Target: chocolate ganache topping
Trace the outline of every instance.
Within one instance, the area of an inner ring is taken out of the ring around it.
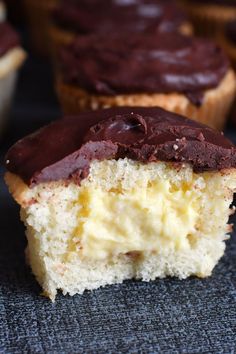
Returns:
[[[17,142],[8,152],[6,158],[6,165],[9,171],[18,175],[31,187],[39,183],[60,180],[73,180],[78,183],[88,175],[91,161],[96,160],[128,158],[145,163],[163,161],[168,161],[176,163],[189,163],[193,168],[195,172],[218,170],[236,167],[236,147],[221,134],[208,127],[173,113],[168,112],[159,108],[140,108],[122,107],[83,113],[75,117],[70,117],[59,120],[49,125]]]
[[[0,23],[0,56],[1,56],[5,54],[11,49],[20,45],[20,40],[19,36],[15,30],[11,27],[11,25],[5,22],[4,23]]]
[[[128,36],[123,34],[115,35],[96,35],[80,37],[72,44],[61,51],[61,63],[62,77],[65,82],[73,85],[77,85],[93,94],[104,95],[128,94],[137,93],[171,93],[175,92],[186,94],[193,104],[200,105],[199,98],[203,97],[203,92],[208,89],[217,87],[225,75],[229,67],[229,63],[223,51],[212,41],[184,36],[176,33],[157,33],[155,34],[135,34]]]
[[[81,34],[120,32],[122,30],[127,33],[132,32],[157,31],[155,30],[168,31],[175,30],[187,21],[184,13],[178,7],[174,1],[170,0],[76,0],[63,0],[53,13],[53,18],[56,24],[63,28]]]

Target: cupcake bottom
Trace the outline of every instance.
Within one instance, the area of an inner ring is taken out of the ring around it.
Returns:
[[[25,52],[20,48],[15,48],[5,55],[0,59],[0,135],[4,129],[6,123],[10,108],[12,99],[14,93],[17,77],[17,70],[23,62],[25,58]]]
[[[49,24],[50,22],[49,13],[57,3],[57,0],[39,0],[41,1],[33,0],[24,0],[25,7],[29,25],[30,27],[30,31],[34,47],[40,54],[45,55],[49,54]]]
[[[217,88],[205,91],[203,104],[199,107],[192,104],[187,97],[182,94],[175,93],[167,94],[131,94],[111,96],[106,96],[92,95],[82,89],[64,83],[59,79],[57,83],[57,90],[64,114],[76,114],[81,111],[91,109],[95,110],[101,108],[107,108],[117,106],[159,106],[169,111],[181,114],[192,119],[217,129],[220,130],[224,127],[227,117],[235,96],[236,85],[235,76],[233,70],[229,70],[225,77]]]
[[[225,24],[226,23],[231,20],[236,19],[236,9],[232,7],[223,6],[207,4],[201,4],[188,1],[182,1],[184,7],[187,11],[194,25],[197,34],[210,36],[214,37],[218,35],[223,29]]]

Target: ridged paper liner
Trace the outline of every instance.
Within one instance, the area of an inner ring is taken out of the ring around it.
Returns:
[[[50,12],[57,4],[59,0],[24,0],[24,3],[29,24],[30,28],[30,33],[32,38],[33,44],[35,48],[40,54],[47,55],[49,52],[50,45],[49,44],[49,36]]]
[[[167,110],[180,114],[189,118],[208,125],[219,130],[223,129],[230,109],[235,96],[236,87],[235,76],[233,70],[229,70],[225,77],[217,88],[209,90],[205,92],[203,104],[199,107],[192,104],[187,97],[182,94],[172,93],[174,94],[150,94],[146,93],[142,94],[136,94],[109,96],[105,96],[91,95],[87,92],[77,87],[63,83],[59,78],[57,81],[57,91],[62,108],[65,114],[76,114],[84,110],[104,108],[119,106],[145,106],[143,107],[159,106]]]

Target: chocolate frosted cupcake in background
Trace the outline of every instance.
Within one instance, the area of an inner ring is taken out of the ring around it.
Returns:
[[[224,25],[229,21],[236,19],[236,0],[182,0],[183,7],[185,8],[194,24],[195,28],[197,34],[205,35],[209,35],[215,37],[224,29]]]
[[[159,32],[154,34],[133,34],[129,36],[125,33],[114,35],[95,35],[78,37],[75,42],[62,50],[60,62],[61,66],[57,81],[57,89],[63,110],[67,114],[75,114],[82,110],[104,108],[115,106],[159,106],[219,129],[223,128],[227,115],[235,96],[235,76],[223,51],[214,43],[208,40],[184,36],[180,34]]]
[[[55,7],[59,0],[23,0],[25,9],[25,13],[29,26],[33,45],[37,52],[43,55],[48,55],[50,46],[49,43],[49,35],[50,11]]]
[[[54,56],[56,56],[60,47],[73,41],[76,35],[85,35],[95,33],[106,33],[106,34],[123,31],[128,35],[133,32],[154,32],[158,30],[163,32],[172,31],[179,31],[185,34],[192,34],[192,26],[189,22],[184,12],[177,6],[175,1],[169,0],[81,0],[77,1],[73,0],[63,0],[59,6],[52,13],[52,17],[50,33],[54,52]]]
[[[2,132],[2,130],[5,124],[6,119],[8,115],[14,91],[17,77],[18,70],[24,62],[26,55],[23,49],[21,48],[20,39],[18,35],[12,27],[8,23],[4,22],[0,24],[0,135]]]

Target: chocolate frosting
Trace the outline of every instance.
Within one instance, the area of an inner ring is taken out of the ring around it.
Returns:
[[[195,172],[212,171],[236,167],[236,147],[220,133],[208,127],[173,113],[168,112],[158,108],[140,108],[122,107],[83,113],[76,117],[71,117],[54,122],[31,135],[17,142],[8,152],[6,158],[6,166],[9,171],[18,175],[31,187],[39,183],[60,180],[73,180],[78,183],[88,175],[91,161],[96,160],[128,158],[145,163],[163,161],[168,161],[176,163],[189,163],[193,168]]]
[[[177,29],[180,25],[186,22],[186,17],[182,10],[179,9],[174,1],[170,0],[76,0],[64,0],[53,13],[53,17],[56,23],[63,28],[68,29],[79,34],[105,33],[125,31],[126,33],[133,32],[156,31],[157,29],[163,31],[169,31]]]
[[[232,42],[232,44],[236,45],[236,20],[232,21],[231,21],[227,23],[225,30],[226,37]]]
[[[75,42],[62,50],[61,55],[61,67],[63,80],[67,83],[77,85],[91,93],[102,95],[110,95],[136,93],[171,93],[176,92],[186,94],[193,104],[201,104],[204,90],[217,87],[229,68],[228,60],[223,52],[214,42],[204,39],[189,37],[176,33],[159,33],[153,34],[133,34],[129,36],[125,34],[95,35],[79,37]]]
[[[15,47],[20,45],[20,39],[18,33],[13,29],[11,25],[5,22],[4,23],[0,23],[0,56],[4,55],[5,54],[11,49]]]

